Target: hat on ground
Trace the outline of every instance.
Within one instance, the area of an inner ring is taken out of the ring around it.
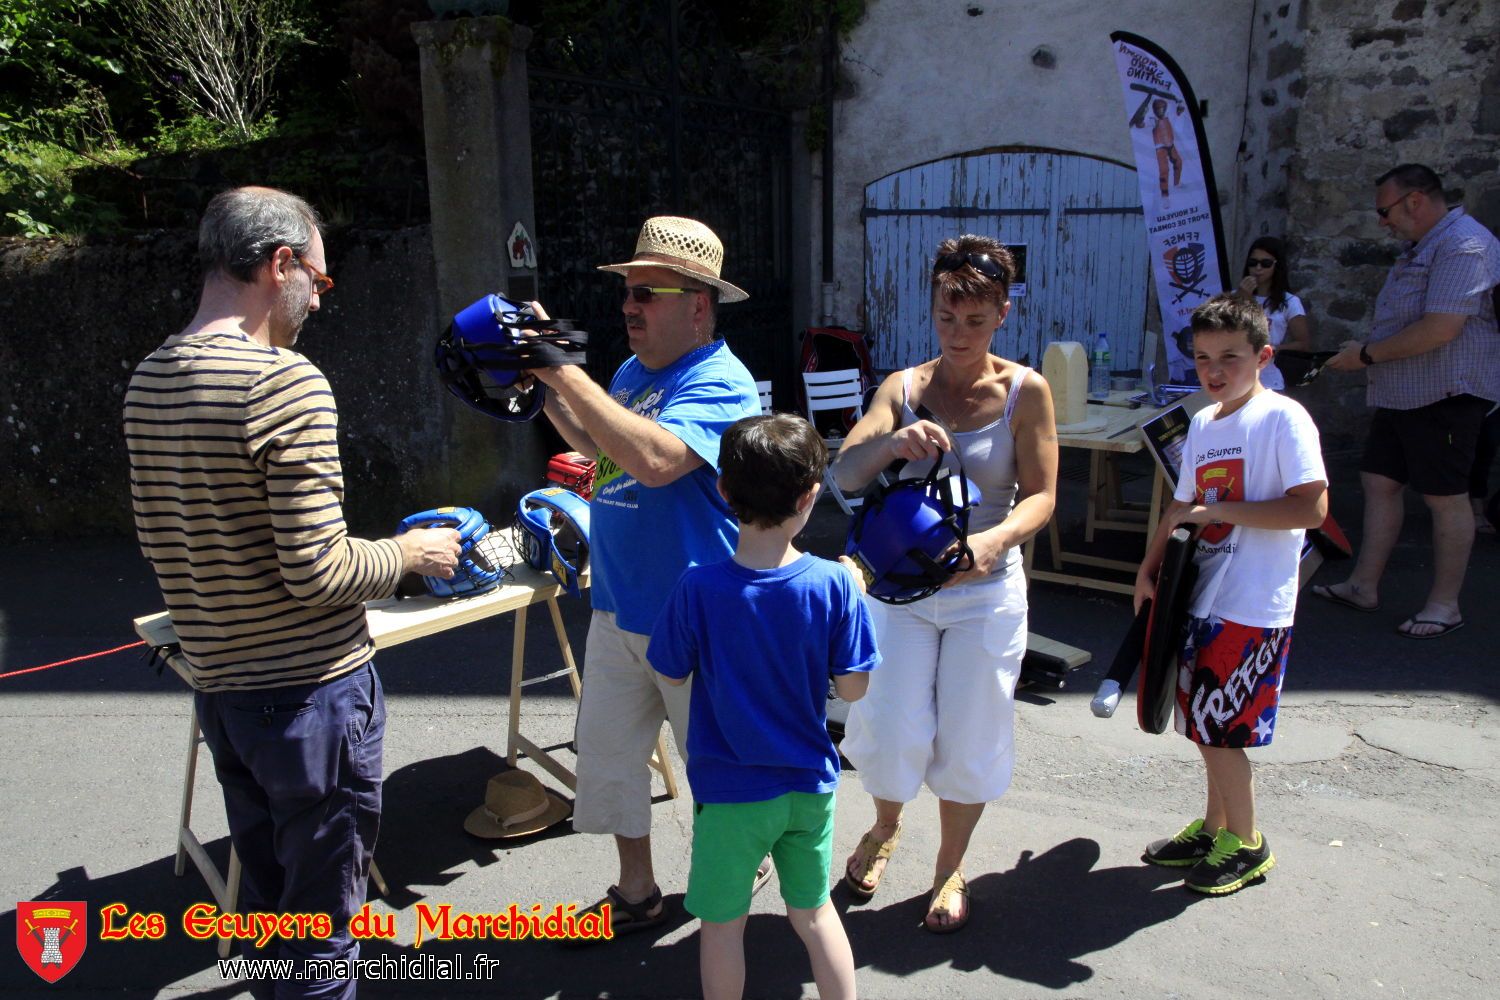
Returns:
[[[602,265],[597,269],[627,275],[630,267],[654,266],[666,268],[711,285],[720,292],[720,301],[726,303],[743,301],[749,297],[747,292],[720,278],[723,260],[723,246],[715,233],[704,224],[692,219],[670,216],[656,216],[647,219],[640,231],[633,260],[625,263]]]
[[[571,804],[548,791],[535,776],[526,771],[508,770],[488,779],[484,804],[471,812],[464,822],[464,829],[474,836],[492,839],[518,837],[540,832],[567,817],[572,811]]]

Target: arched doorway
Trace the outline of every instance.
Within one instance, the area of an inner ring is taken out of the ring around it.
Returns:
[[[1003,356],[1039,365],[1046,346],[1056,340],[1077,340],[1090,345],[1098,331],[1108,333],[1114,369],[1141,368],[1148,280],[1148,254],[1135,169],[1109,160],[1067,152],[1029,149],[1001,149],[957,156],[903,169],[869,184],[865,192],[865,322],[877,368],[898,369],[928,359],[935,351],[930,313],[929,272],[933,250],[943,238],[972,231],[1026,247],[1025,293],[1013,295],[1013,308],[992,349]]]

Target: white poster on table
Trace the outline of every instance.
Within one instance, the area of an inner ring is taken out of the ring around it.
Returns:
[[[1137,169],[1149,249],[1160,309],[1171,381],[1180,383],[1191,371],[1190,316],[1196,305],[1227,288],[1228,267],[1221,237],[1222,227],[1217,193],[1198,104],[1185,77],[1174,61],[1154,43],[1128,32],[1111,33]]]

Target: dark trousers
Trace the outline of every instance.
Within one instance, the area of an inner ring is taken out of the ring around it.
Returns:
[[[365,901],[366,882],[380,819],[385,711],[382,688],[372,663],[330,682],[244,692],[196,693],[197,714],[224,795],[231,838],[243,866],[239,907],[240,912],[327,913],[335,932],[331,938],[274,939],[264,950],[243,949],[246,957],[302,960],[356,958],[359,949],[348,933],[348,920]],[[275,997],[354,997],[353,980],[276,982]],[[251,985],[258,995],[271,995],[267,981]]]

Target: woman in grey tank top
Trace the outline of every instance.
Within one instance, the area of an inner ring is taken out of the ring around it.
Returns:
[[[940,800],[941,837],[925,928],[941,934],[960,929],[969,919],[968,891],[961,863],[985,804],[1002,796],[1010,783],[1013,761],[1013,695],[1026,645],[1026,600],[1020,545],[1044,526],[1053,510],[1058,456],[1052,400],[1044,379],[1029,369],[989,353],[991,340],[1008,313],[1013,261],[1000,242],[967,234],[940,244],[932,274],[932,307],[939,356],[887,379],[841,449],[833,469],[841,489],[858,490],[894,461],[907,462],[903,475],[924,474],[935,461],[954,465],[956,448],[969,478],[979,486],[984,500],[971,514],[969,540],[975,563],[930,597],[902,607],[870,602],[883,664],[871,674],[867,696],[852,706],[842,747],[875,800],[876,821],[846,862],[845,882],[857,896],[873,895],[899,838],[903,808],[925,783]]]

